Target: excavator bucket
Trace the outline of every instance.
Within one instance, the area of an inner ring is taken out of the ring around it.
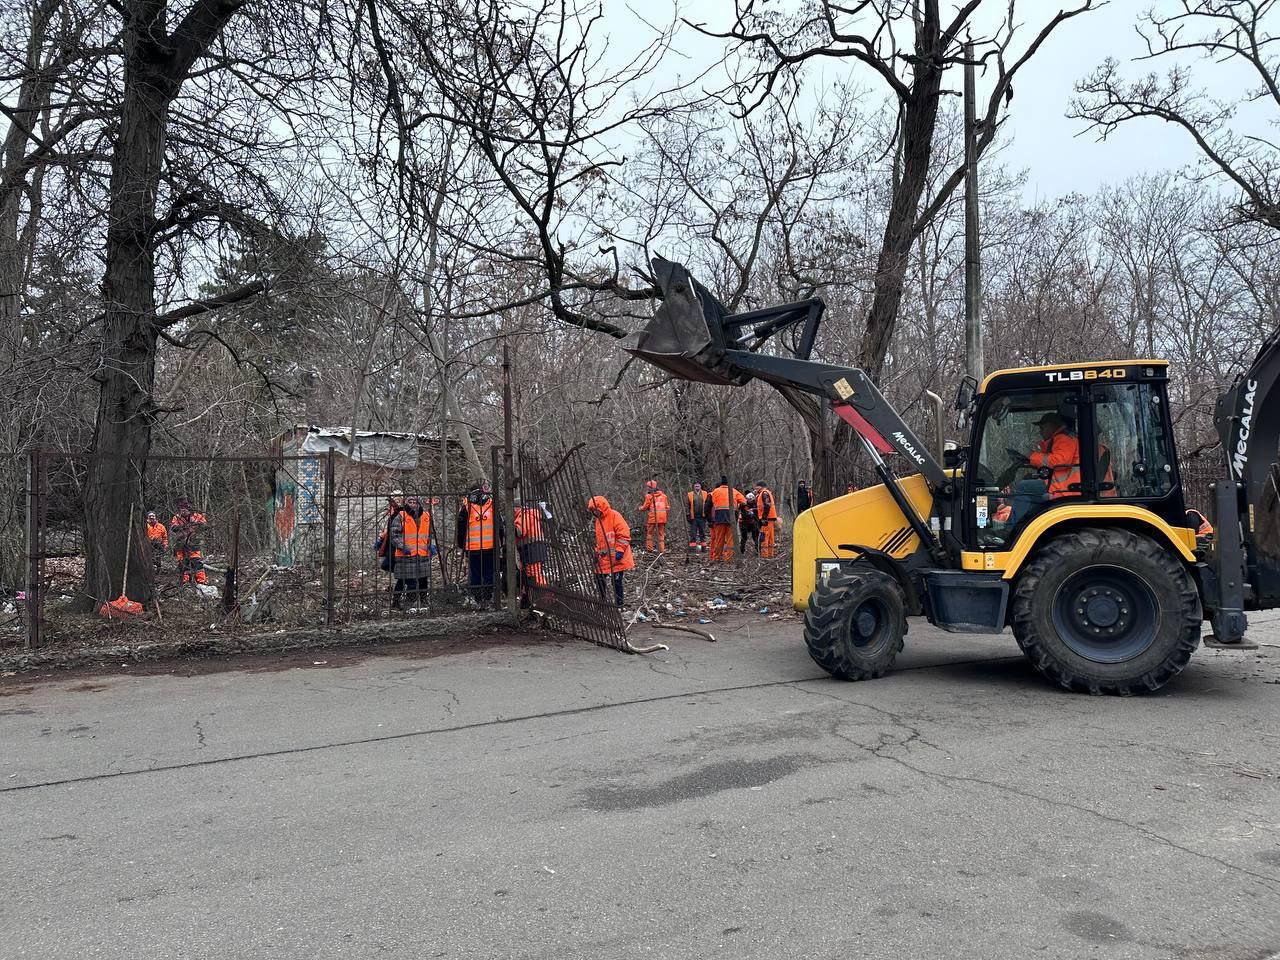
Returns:
[[[692,277],[684,266],[656,257],[652,263],[656,280],[663,293],[663,301],[646,327],[624,339],[620,346],[629,353],[682,379],[721,385],[742,385],[750,375],[734,366],[725,359],[725,349],[739,344],[726,342],[725,318],[729,312],[716,298]]]

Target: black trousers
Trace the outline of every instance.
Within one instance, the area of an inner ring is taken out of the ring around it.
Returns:
[[[624,603],[624,572],[617,572],[611,574],[597,573],[596,578],[598,593],[601,598],[605,599],[607,595],[606,588],[611,578],[615,597],[615,602],[618,607],[622,607]]]

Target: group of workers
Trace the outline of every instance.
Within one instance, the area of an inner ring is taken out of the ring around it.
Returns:
[[[685,518],[689,533],[688,549],[697,552],[710,552],[710,560],[721,562],[732,560],[733,551],[732,524],[737,522],[740,534],[740,552],[745,553],[748,543],[753,546],[759,557],[775,557],[778,514],[775,495],[763,481],[758,481],[753,490],[745,494],[730,485],[727,478],[722,476],[719,484],[708,492],[701,482],[695,482],[685,496]],[[646,532],[646,549],[651,552],[665,553],[666,528],[669,518],[669,500],[654,478],[646,482],[646,491],[639,509],[644,520]]]
[[[154,571],[160,573],[162,566],[162,559],[169,551],[171,544],[182,583],[206,584],[207,576],[203,563],[200,541],[201,534],[208,521],[203,513],[194,510],[186,498],[178,500],[176,511],[167,527],[159,519],[156,511],[149,511],[146,515],[146,533],[152,552]]]

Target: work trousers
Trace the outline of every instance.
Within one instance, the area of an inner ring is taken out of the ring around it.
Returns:
[[[665,534],[667,525],[665,521],[659,522],[651,518],[647,523],[646,528],[646,549],[650,551],[654,551],[656,542],[658,552],[665,552]]]
[[[469,571],[469,585],[472,597],[478,601],[485,601],[492,600],[495,577],[495,559],[496,551],[492,549],[484,550],[468,551]]]
[[[772,520],[765,522],[762,526],[761,535],[759,543],[759,553],[761,557],[770,558],[775,556],[775,541],[777,522]]]
[[[730,524],[726,523],[713,523],[711,529],[710,556],[713,561],[722,561],[726,562],[732,560],[732,534]]]
[[[616,572],[611,574],[605,573],[597,573],[596,578],[598,594],[602,599],[606,599],[607,595],[606,588],[611,579],[615,603],[620,609],[624,603],[624,572]]]
[[[706,551],[708,540],[708,522],[705,517],[699,517],[690,521],[690,536],[689,547]]]

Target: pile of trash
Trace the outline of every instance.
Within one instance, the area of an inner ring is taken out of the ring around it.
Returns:
[[[639,567],[633,579],[633,588],[636,592],[634,622],[661,622],[709,625],[724,615],[753,615],[763,619],[778,621],[798,617],[791,605],[789,570],[784,563],[748,561],[740,564],[709,567],[688,565],[655,557]]]

